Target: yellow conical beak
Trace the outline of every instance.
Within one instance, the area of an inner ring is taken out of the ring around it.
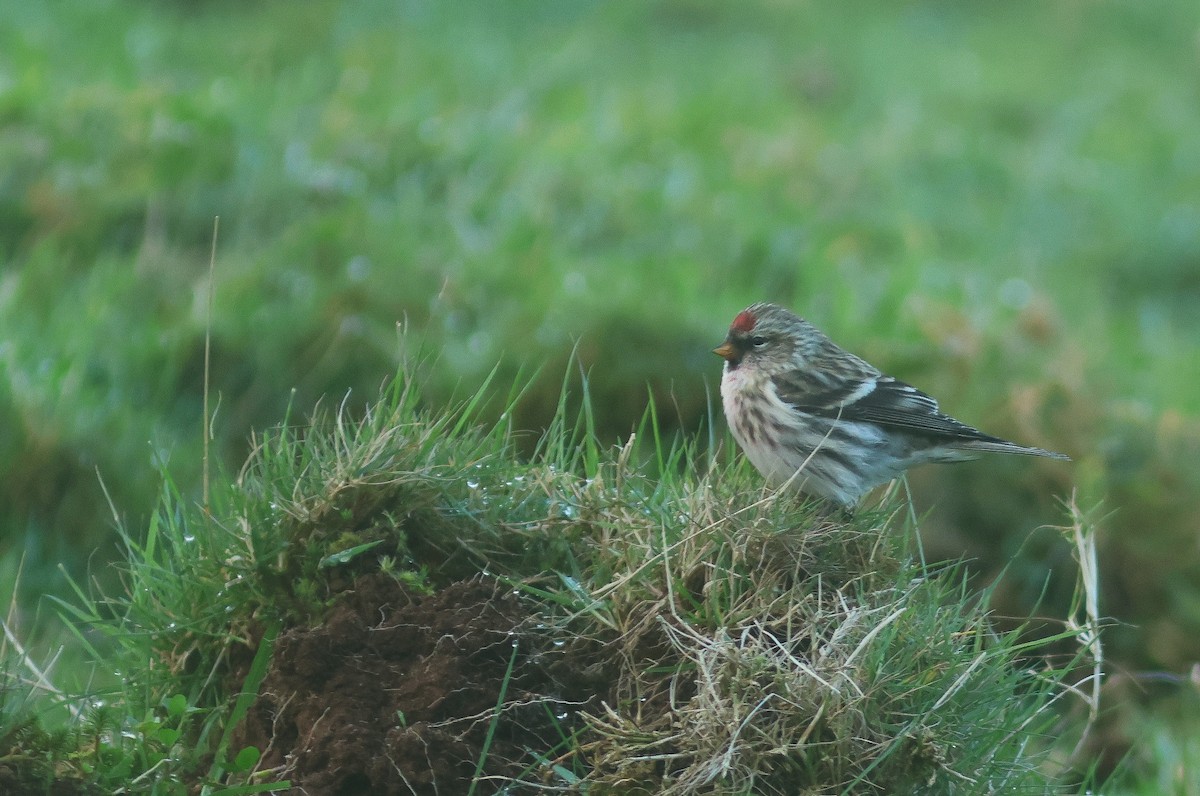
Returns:
[[[736,358],[736,351],[732,344],[728,340],[713,350],[713,353],[728,361],[731,361]]]

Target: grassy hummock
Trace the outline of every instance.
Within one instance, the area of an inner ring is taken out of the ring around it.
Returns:
[[[350,399],[261,436],[244,468],[195,505],[167,486],[162,505],[144,533],[126,532],[122,591],[106,596],[82,586],[64,609],[112,684],[92,691],[54,738],[24,722],[29,710],[9,689],[1,752],[26,783],[71,783],[83,792],[243,794],[302,786],[309,793],[518,793],[544,789],[594,794],[1058,793],[1048,760],[1065,672],[1038,659],[1039,646],[989,623],[988,594],[971,590],[959,565],[927,566],[908,550],[913,528],[894,498],[849,519],[762,488],[756,475],[710,439],[669,442],[660,435],[653,405],[624,444],[605,445],[591,427],[587,385],[563,389],[555,420],[530,456],[521,456],[509,418],[521,390],[512,390],[498,422],[481,421],[487,388],[448,412],[422,405],[417,370],[404,370],[371,405],[357,411]]]

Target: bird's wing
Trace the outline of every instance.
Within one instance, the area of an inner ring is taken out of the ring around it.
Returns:
[[[995,439],[940,412],[937,401],[911,385],[882,374],[858,373],[851,377],[818,384],[801,375],[788,374],[776,377],[775,384],[779,397],[801,411],[852,422],[866,422],[924,434],[965,439]]]

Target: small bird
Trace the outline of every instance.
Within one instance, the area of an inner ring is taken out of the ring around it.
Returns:
[[[1026,447],[982,432],[941,412],[936,400],[908,384],[884,374],[860,358],[840,348],[813,325],[779,305],[757,302],[735,316],[725,341],[713,351],[725,360],[721,385],[723,408],[734,438],[758,471],[774,486],[790,484],[802,492],[851,508],[872,488],[896,478],[915,464],[968,461],[985,451],[1069,460],[1069,456],[1035,447]]]

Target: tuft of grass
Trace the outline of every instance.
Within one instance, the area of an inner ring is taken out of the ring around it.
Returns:
[[[874,512],[852,519],[824,517],[812,507],[777,495],[748,500],[755,490],[725,467],[701,477],[670,478],[657,512],[594,484],[640,482],[619,455],[607,464],[607,474],[577,487],[576,504],[601,530],[587,571],[602,574],[596,580],[572,585],[564,626],[607,652],[617,673],[597,709],[583,714],[590,731],[581,740],[580,753],[589,761],[589,793],[722,793],[1055,792],[1037,749],[1046,749],[1056,714],[1046,708],[1062,690],[1067,668],[1034,670],[1021,663],[1039,645],[1022,642],[1019,630],[998,635],[988,620],[987,595],[972,595],[957,564],[931,572],[907,556],[894,513]],[[1054,641],[1075,637],[1066,630]]]
[[[959,564],[931,568],[909,553],[908,518],[891,503],[847,518],[784,495],[764,493],[746,466],[712,455],[711,439],[665,437],[653,402],[627,442],[602,445],[593,426],[586,371],[564,380],[553,422],[529,458],[521,455],[510,419],[526,381],[510,389],[499,421],[480,422],[489,386],[444,411],[427,407],[419,394],[420,366],[405,367],[373,403],[353,412],[350,399],[256,437],[253,455],[235,476],[214,479],[209,506],[189,504],[166,478],[162,502],[142,534],[122,529],[125,553],[119,592],[77,584],[74,600],[59,602],[83,644],[118,677],[73,724],[68,746],[49,757],[91,784],[126,792],[250,793],[293,786],[256,769],[264,750],[237,744],[237,729],[263,683],[278,633],[320,624],[357,575],[382,571],[426,594],[470,577],[493,577],[522,594],[539,627],[521,632],[546,651],[519,660],[549,659],[591,685],[591,699],[562,708],[549,693],[532,700],[551,713],[552,738],[517,761],[512,787],[548,780],[576,792],[694,794],[1055,792],[1046,757],[1069,665],[1029,664],[1047,644],[1080,636],[1078,628],[1041,642],[1022,641],[1020,631],[998,633],[989,622],[989,592],[973,593]],[[486,727],[471,788],[496,781],[493,758],[502,723],[524,707],[509,691],[524,675],[513,646],[494,711],[467,719]]]

